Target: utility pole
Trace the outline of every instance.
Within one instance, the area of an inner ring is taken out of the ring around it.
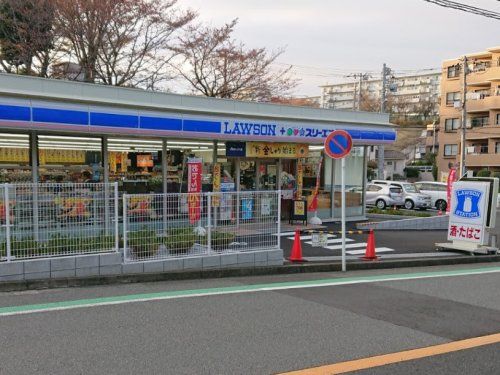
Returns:
[[[387,77],[388,69],[384,62],[382,72],[382,86],[381,99],[380,112],[385,114],[386,108],[386,93]],[[384,172],[384,146],[379,144],[378,149],[378,161],[377,165],[378,169],[378,179],[385,179]]]
[[[357,109],[359,111],[361,108],[361,99],[362,85],[362,81],[368,79],[372,76],[366,73],[353,73],[355,74],[351,74],[347,75],[347,77],[357,79],[359,78],[359,86],[355,81],[354,86],[353,108],[353,110]]]
[[[463,56],[463,76],[462,89],[463,91],[461,107],[462,111],[461,118],[461,141],[460,164],[460,177],[466,174],[465,158],[466,146],[465,148],[466,138],[467,114],[466,108],[467,90],[467,85],[468,63],[467,56]]]

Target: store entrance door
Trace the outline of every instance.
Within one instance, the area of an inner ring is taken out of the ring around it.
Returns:
[[[278,176],[278,161],[274,159],[269,160],[262,160],[258,161],[257,176],[258,186],[258,190],[278,190],[277,180]]]

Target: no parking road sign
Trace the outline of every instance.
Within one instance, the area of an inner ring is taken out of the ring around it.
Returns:
[[[344,130],[335,130],[329,134],[325,140],[324,147],[324,152],[330,157],[334,159],[341,159],[341,215],[342,245],[342,271],[346,272],[346,239],[345,235],[346,229],[346,209],[345,174],[346,165],[345,158],[350,152],[352,148],[352,139],[349,133]]]
[[[325,140],[324,146],[324,150],[326,154],[330,157],[335,159],[339,159],[343,158],[349,154],[352,148],[352,139],[349,133],[343,130],[335,130],[329,134]]]

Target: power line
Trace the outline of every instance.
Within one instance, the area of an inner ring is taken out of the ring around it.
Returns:
[[[425,1],[442,7],[455,9],[458,10],[486,17],[495,19],[500,20],[500,13],[492,11],[477,7],[472,6],[457,2],[446,0],[423,0]]]

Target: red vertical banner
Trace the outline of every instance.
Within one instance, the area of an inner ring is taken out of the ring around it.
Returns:
[[[451,200],[451,196],[452,186],[453,184],[456,180],[456,169],[455,167],[451,167],[449,171],[448,177],[447,180],[447,201],[446,212],[448,213],[450,212]]]
[[[318,196],[320,184],[321,170],[322,162],[323,158],[321,157],[318,164],[316,174],[317,172],[316,179],[316,184],[315,189],[313,193],[313,197],[311,202],[308,208],[308,211],[313,212],[313,211],[317,211],[318,205]]]
[[[187,162],[188,174],[188,210],[189,220],[191,224],[194,224],[200,220],[201,216],[201,198],[200,194],[201,190],[202,172],[202,164],[201,159],[192,159]]]

